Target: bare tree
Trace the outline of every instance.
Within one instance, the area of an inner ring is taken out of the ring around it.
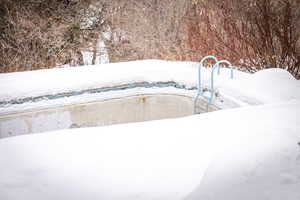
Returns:
[[[259,69],[271,67],[285,68],[297,77],[300,72],[300,0],[250,0],[246,1],[234,0],[116,0],[23,0],[19,1],[5,0],[0,0],[0,72],[48,68],[65,63],[79,65],[83,63],[81,52],[88,50],[93,52],[93,61],[94,65],[99,51],[99,42],[104,43],[111,62],[153,58],[173,60],[188,60],[197,61],[202,57],[209,54],[228,59],[238,66],[249,71],[255,71]]]
[[[65,63],[77,65],[82,63],[81,49],[85,48],[89,45],[89,41],[95,40],[95,35],[101,27],[102,21],[100,11],[94,14],[94,19],[88,28],[82,28],[82,24],[85,22],[90,10],[91,1],[77,0],[51,0],[47,1],[41,0],[25,0],[19,1],[1,0],[0,16],[0,72],[5,72],[49,68]]]
[[[297,77],[300,72],[300,26],[300,1],[290,0],[257,0],[245,1],[233,0],[223,1],[219,0],[203,1],[198,0],[191,9],[193,11],[198,23],[194,21],[190,29],[192,33],[190,39],[193,43],[198,37],[203,47],[200,51],[214,54],[224,57],[233,61],[238,65],[250,71],[255,71],[259,69],[272,67],[285,68]]]
[[[118,11],[111,15],[110,26],[113,33],[113,36],[108,43],[109,53],[111,61],[144,59],[155,58],[177,60],[184,59],[183,46],[184,43],[182,39],[184,36],[185,32],[182,28],[185,14],[187,0],[119,0],[114,7],[112,1],[111,5]]]

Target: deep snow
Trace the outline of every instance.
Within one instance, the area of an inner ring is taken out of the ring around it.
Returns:
[[[3,102],[18,100],[26,98],[37,97],[47,95],[54,95],[93,89],[98,88],[113,87],[125,84],[144,82],[152,83],[172,81],[185,86],[185,88],[189,89],[197,87],[198,74],[197,69],[199,63],[187,62],[176,62],[157,60],[142,60],[129,62],[105,64],[92,66],[61,68],[23,72],[0,74],[0,114],[1,115],[12,113],[30,111],[34,109],[39,109],[88,102],[137,94],[161,92],[159,93],[182,94],[192,96],[196,96],[196,90],[186,90],[167,87],[165,88],[137,88],[124,91],[109,91],[104,93],[94,94],[85,94],[77,96],[65,97],[52,100],[47,99],[36,102],[28,102],[21,104],[1,104]],[[279,69],[269,69],[253,74],[248,74],[234,69],[234,79],[230,80],[230,70],[222,67],[220,75],[215,76],[216,90],[222,99],[228,99],[240,106],[251,105],[255,105],[267,103],[284,101],[292,99],[300,99],[300,82],[295,79],[286,71]],[[209,88],[210,84],[210,77],[211,69],[203,67],[202,71],[204,88]],[[227,104],[216,102],[220,108],[228,108]]]
[[[235,70],[235,77],[231,81],[228,69],[221,69],[221,75],[217,77],[217,90],[221,96],[237,101],[242,108],[231,109],[176,119],[92,128],[63,130],[49,133],[14,137],[0,140],[0,200],[38,199],[49,200],[103,199],[108,200],[128,199],[175,200],[225,200],[261,200],[265,199],[280,200],[285,199],[300,200],[300,82],[294,79],[288,72],[278,69],[263,70],[252,75]],[[183,84],[187,87],[195,87],[197,80],[197,63],[173,62],[151,60],[122,63],[73,68],[64,68],[4,74],[0,74],[0,101],[4,101],[48,94],[64,93],[70,91],[115,86],[125,83],[171,81]],[[148,89],[138,88],[119,92],[110,92],[93,96],[88,95],[17,105],[7,105],[0,108],[0,113],[26,108],[63,105],[67,102],[76,103],[115,96],[119,96],[141,92],[180,92],[173,88]],[[203,69],[205,87],[209,87],[209,78],[210,69]],[[195,92],[180,91],[195,96]]]
[[[259,200],[265,199],[280,200],[284,199],[298,200],[300,196],[300,146],[296,143],[300,142],[300,101],[295,101],[220,111],[178,119],[157,121],[104,127],[66,130],[42,134],[23,136],[0,140],[0,200],[36,199],[51,200],[101,199],[110,200],[120,199],[124,200],[138,199],[167,200],[186,199],[190,200],[207,199],[221,200],[228,199]]]

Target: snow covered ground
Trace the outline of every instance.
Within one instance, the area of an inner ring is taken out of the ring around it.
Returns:
[[[146,93],[152,94],[158,92],[162,93],[179,94],[194,96],[196,95],[196,91],[198,76],[197,68],[200,63],[186,62],[175,62],[159,60],[144,60],[128,62],[105,64],[100,65],[68,68],[61,68],[24,72],[0,74],[0,115],[12,113],[30,111],[34,109],[39,109],[94,101],[131,95]],[[230,79],[230,70],[222,67],[220,75],[216,76],[215,84],[216,90],[222,99],[227,99],[241,106],[262,104],[270,102],[278,102],[287,100],[300,98],[300,81],[295,80],[288,72],[278,69],[271,69],[260,72],[253,75],[236,70],[234,70],[234,80]],[[156,88],[130,88],[125,91],[121,90],[90,94],[89,91],[104,88],[112,88],[124,85],[139,83],[162,83],[173,82],[185,88],[181,89],[172,87]],[[210,77],[211,69],[207,68],[202,68],[203,84],[204,88],[209,88],[210,84]],[[63,96],[67,93],[66,97],[56,98],[49,101],[48,96],[52,96],[59,95]],[[218,106],[222,108],[227,108],[227,103],[221,103],[217,101]],[[21,101],[28,99],[25,103],[19,104],[12,104],[13,101]],[[69,96],[73,92],[82,92],[81,95]],[[39,101],[30,100],[37,97]]]
[[[42,134],[23,136],[0,140],[0,200],[43,199],[69,200],[84,199],[95,200],[136,199],[169,200],[183,199],[193,200],[206,199],[221,200],[228,199],[261,200],[265,199],[280,200],[284,199],[299,200],[300,196],[300,129],[299,117],[300,113],[300,101],[295,100],[287,102],[220,111],[178,119],[157,121],[104,127],[66,130]]]
[[[134,199],[169,200],[241,200],[265,200],[300,199],[300,83],[284,70],[276,69],[263,70],[252,75],[235,70],[234,79],[230,80],[229,69],[223,69],[217,79],[217,90],[221,96],[236,102],[245,107],[219,111],[177,119],[93,128],[72,129],[40,134],[14,137],[0,140],[0,200],[42,199],[71,200],[82,199],[129,200]],[[146,82],[150,83],[172,81],[185,86],[184,90],[169,87],[156,89],[167,92],[184,92],[194,96],[196,91],[188,90],[196,86],[197,78],[197,63],[172,62],[153,60],[141,61],[74,68],[65,68],[5,74],[0,74],[0,102],[15,100],[52,94],[56,94],[122,85],[131,83]],[[130,90],[91,95],[73,97],[14,105],[6,104],[0,108],[0,112],[5,113],[9,109],[22,110],[22,106],[43,106],[62,105],[64,101],[73,103],[94,100],[98,98],[107,98],[111,95],[126,95],[126,91],[133,92],[145,92],[146,89],[135,88]],[[204,86],[208,88],[210,69],[204,69]],[[156,88],[150,88],[151,92],[155,92]]]
[[[172,62],[156,60],[147,60],[143,61],[140,61],[117,63],[71,68],[60,68],[45,70],[39,70],[27,72],[0,74],[0,101],[6,101],[14,99],[19,99],[29,97],[43,96],[43,95],[63,93],[115,86],[126,84],[141,82],[148,82],[173,81],[191,87],[195,86],[196,80],[196,67],[197,63],[181,62]]]

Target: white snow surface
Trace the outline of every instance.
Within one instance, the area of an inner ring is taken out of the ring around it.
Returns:
[[[256,99],[263,103],[271,103],[289,100],[292,99],[300,99],[300,81],[296,80],[290,73],[285,70],[276,68],[270,68],[272,69],[267,69],[259,71],[254,74],[247,77],[245,75],[242,79],[224,82],[220,87],[229,94],[235,95],[233,93]]]
[[[282,103],[254,106],[220,111],[178,119],[166,120],[93,128],[73,129],[33,135],[21,136],[0,140],[0,200],[22,200],[26,199],[35,200],[79,200],[83,199],[96,200],[102,199],[109,200],[130,200],[134,199],[169,200],[197,200],[201,199],[226,200],[262,200],[266,199],[279,200],[285,199],[294,200],[300,200],[300,144],[300,120],[300,101],[294,100]]]
[[[224,97],[237,101],[247,107],[219,111],[177,119],[128,124],[94,128],[71,129],[41,134],[19,136],[0,140],[0,200],[21,200],[25,199],[36,200],[79,200],[83,199],[96,200],[100,199],[113,200],[149,199],[154,200],[241,200],[280,200],[284,199],[300,200],[300,82],[294,79],[288,72],[278,69],[263,70],[252,75],[235,70],[233,80],[230,79],[230,71],[224,67],[216,78],[217,91]],[[185,62],[172,62],[156,60],[140,61],[70,68],[62,68],[24,72],[0,74],[0,102],[31,97],[97,88],[117,86],[127,83],[173,81],[188,87],[195,87],[197,82],[197,63]],[[94,99],[148,92],[177,92],[179,89],[169,88],[136,88],[120,92],[116,91],[104,94],[84,95],[53,100],[47,100],[36,103],[32,102],[0,108],[0,113],[10,110],[62,104],[65,102],[80,103]],[[205,87],[209,86],[210,69],[204,68],[203,82]],[[190,91],[180,91],[185,94]]]
[[[22,99],[30,97],[35,97],[47,95],[54,95],[62,93],[75,92],[97,88],[112,87],[127,84],[141,82],[167,82],[172,81],[190,88],[197,86],[198,78],[197,68],[200,63],[188,62],[175,62],[159,60],[142,60],[128,62],[104,64],[67,68],[60,68],[12,73],[6,73],[0,74],[0,102]],[[254,74],[248,74],[234,69],[234,79],[230,79],[230,70],[222,67],[220,75],[215,74],[215,86],[220,95],[235,102],[241,106],[248,105],[253,105],[278,102],[294,99],[300,99],[300,82],[295,79],[286,71],[279,69],[273,69],[263,70]],[[192,96],[196,95],[195,91],[184,91],[177,89],[168,87],[164,88],[142,88],[131,89],[127,91],[115,91],[98,94],[91,94],[68,97],[52,100],[44,100],[37,102],[28,102],[21,104],[8,104],[0,107],[0,115],[12,113],[29,111],[35,108],[40,109],[50,107],[60,106],[99,100],[107,98],[110,96],[117,97],[128,96],[128,93],[132,94],[153,93],[157,92],[175,94],[173,93],[187,94]],[[206,88],[210,87],[211,68],[202,68],[202,73],[203,87]],[[224,105],[217,105],[225,109]]]
[[[72,68],[61,68],[12,73],[0,74],[0,101],[4,101],[29,97],[33,97],[47,95],[76,91],[80,91],[90,89],[115,86],[132,83],[141,82],[150,82],[148,83],[163,81],[175,81],[190,86],[195,86],[196,80],[195,67],[196,63],[174,62],[155,60],[146,60],[142,61],[138,61],[119,63],[115,63],[90,66],[84,66]]]

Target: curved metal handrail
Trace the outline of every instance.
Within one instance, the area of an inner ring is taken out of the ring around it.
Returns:
[[[215,62],[216,63],[218,62],[217,58],[214,56],[208,55],[210,56],[205,56],[200,62],[199,66],[198,67],[198,90],[197,95],[194,101],[194,112],[196,115],[196,104],[198,99],[201,94],[202,96],[203,91],[202,87],[202,83],[200,82],[202,82],[201,75],[201,69],[203,66],[204,61],[206,61],[208,59],[213,59]]]
[[[229,65],[229,66],[231,69],[231,79],[233,79],[233,67],[231,63],[229,61],[225,60],[221,60],[219,61],[213,65],[212,71],[211,74],[211,95],[208,103],[211,104],[212,104],[214,93],[214,72],[217,67],[219,72],[220,69],[220,64],[224,63],[225,64]]]
[[[198,93],[200,96],[203,92],[202,85],[201,81],[202,83],[201,74],[201,69],[203,66],[204,61],[206,61],[208,59],[213,59],[215,62],[216,64],[218,61],[218,59],[214,56],[209,55],[209,56],[204,57],[200,62],[200,64],[198,68]]]

